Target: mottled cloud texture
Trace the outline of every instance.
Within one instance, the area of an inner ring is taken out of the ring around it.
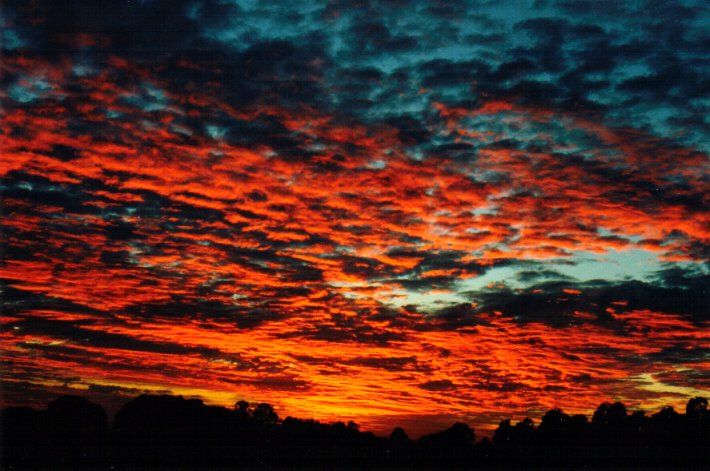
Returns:
[[[143,391],[169,391],[227,405],[241,398],[273,403],[281,415],[355,420],[371,431],[419,422],[420,432],[457,418],[484,430],[508,414],[537,417],[553,405],[578,413],[611,398],[650,409],[666,403],[679,404],[710,389],[710,265],[708,122],[710,14],[704,2],[437,2],[364,2],[110,1],[8,1],[2,9],[2,161],[2,386],[4,403],[43,402],[48,396],[72,390],[112,404]]]

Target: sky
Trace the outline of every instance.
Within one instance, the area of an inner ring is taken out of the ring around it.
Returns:
[[[462,420],[486,435],[504,418],[536,420],[551,407],[589,415],[601,402],[622,400],[629,408],[651,411],[670,404],[681,410],[690,397],[710,394],[710,122],[710,11],[704,1],[389,1],[269,2],[224,0],[3,1],[0,112],[2,219],[1,403],[41,406],[59,394],[81,394],[113,410],[138,393],[175,393],[228,407],[241,400],[272,403],[280,416],[355,421],[365,430],[386,433],[399,424],[415,437]]]

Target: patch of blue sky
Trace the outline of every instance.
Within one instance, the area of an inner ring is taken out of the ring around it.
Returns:
[[[710,111],[710,96],[706,96],[698,98],[692,99],[691,98],[690,102],[693,106],[705,112],[705,121],[707,124],[710,120],[710,114],[706,112]]]
[[[13,50],[18,49],[26,45],[25,43],[19,35],[14,29],[10,28],[3,27],[0,36],[3,49],[9,50]],[[4,23],[1,19],[0,23]]]
[[[417,162],[421,162],[425,160],[427,155],[426,150],[419,147],[412,147],[405,150],[406,155],[412,160]]]
[[[185,11],[185,16],[190,19],[193,20],[197,20],[199,15],[200,9],[200,4],[196,2],[194,4],[188,5]]]
[[[653,129],[657,134],[661,135],[670,136],[678,131],[678,126],[670,123],[672,119],[684,117],[685,113],[685,110],[674,107],[667,107],[649,106],[645,112],[640,113],[640,118],[645,118],[645,121],[638,124],[645,124]],[[642,111],[644,107],[640,107],[640,111]]]
[[[95,73],[96,69],[86,62],[77,62],[72,68],[72,72],[75,76],[82,77]]]
[[[630,279],[644,281],[650,280],[657,271],[661,269],[664,263],[658,259],[658,254],[646,250],[634,249],[627,250],[610,250],[604,254],[597,254],[589,252],[579,252],[572,258],[573,264],[562,264],[552,267],[562,274],[573,277],[581,281],[601,280],[610,281],[618,281]]]
[[[684,7],[690,7],[701,6],[697,10],[694,18],[690,19],[690,22],[697,28],[693,31],[699,35],[706,35],[708,26],[710,23],[710,8],[707,8],[707,3],[703,0],[692,0],[682,1],[677,2]]]
[[[618,85],[622,81],[635,78],[645,77],[652,74],[652,69],[644,62],[625,62],[627,63],[620,64],[615,67],[613,72],[609,78]]]
[[[258,0],[233,0],[233,3],[239,6],[241,9],[246,10],[253,10],[258,8],[261,4]]]
[[[619,282],[627,280],[652,281],[658,271],[664,268],[666,264],[658,259],[657,254],[644,250],[633,249],[619,251],[611,250],[604,254],[598,254],[590,252],[578,252],[572,258],[554,259],[543,261],[526,261],[514,266],[495,267],[478,277],[460,281],[456,285],[456,291],[460,292],[469,291],[473,292],[483,290],[488,286],[502,284],[512,288],[528,288],[541,280],[537,280],[527,283],[521,282],[518,276],[522,271],[554,271],[560,274],[560,280],[570,280],[574,284],[601,280],[609,282]]]
[[[339,55],[338,59],[345,65],[353,67],[355,66],[362,67],[371,67],[379,70],[387,74],[391,74],[397,70],[411,67],[417,63],[417,61],[407,60],[405,56],[412,53],[388,54],[369,54],[363,57],[358,57],[351,54],[350,50],[345,50],[343,54]]]
[[[143,90],[148,97],[154,102],[164,105],[167,104],[167,98],[165,94],[161,89],[150,83],[146,83],[143,87]]]
[[[144,111],[148,112],[165,110],[164,109],[168,106],[169,100],[163,91],[155,85],[148,83],[144,83],[141,87],[139,93],[130,95],[125,95],[122,97],[122,101],[132,106],[139,108]]]
[[[417,291],[413,290],[397,289],[386,295],[382,295],[381,300],[387,304],[396,307],[403,307],[409,305],[416,305],[423,311],[439,309],[452,305],[468,301],[466,297],[458,292],[454,291],[438,290],[423,290]]]
[[[681,107],[671,103],[644,103],[629,106],[625,108],[608,110],[607,114],[608,122],[613,126],[622,126],[632,121],[634,127],[656,136],[696,148],[705,152],[710,152],[710,141],[708,141],[706,133],[695,131],[684,124],[684,118],[689,117],[689,108],[687,103]],[[629,98],[619,94],[616,99],[620,102]],[[699,111],[706,115],[705,126],[708,122],[707,110]]]
[[[21,182],[16,185],[17,189],[18,188],[29,191],[33,191],[34,187],[31,182]]]
[[[400,96],[396,97],[396,102],[389,104],[383,100],[375,103],[373,109],[381,115],[385,117],[392,116],[400,116],[406,114],[414,115],[415,114],[422,113],[431,108],[431,105],[428,99],[422,96],[408,96],[404,93]]]
[[[497,215],[500,210],[500,205],[489,205],[480,207],[470,210],[471,214],[476,217],[483,216],[493,216]],[[465,231],[471,233],[476,233],[481,232],[474,228],[470,228]]]
[[[9,86],[7,92],[10,97],[14,100],[21,103],[28,103],[44,96],[52,90],[52,86],[44,79],[36,77],[25,77]]]
[[[518,131],[518,129],[512,129],[511,126],[512,123],[509,118],[514,115],[505,111],[504,111],[493,114],[476,114],[475,112],[460,120],[460,126],[464,126],[471,131],[483,132],[490,131],[499,134],[505,132]]]
[[[146,130],[155,130],[162,127],[162,126],[158,124],[158,122],[151,120],[145,119],[143,119],[139,121],[140,126],[141,126]]]
[[[510,178],[510,174],[504,172],[494,171],[488,171],[486,170],[482,171],[474,167],[467,175],[467,176],[471,181],[479,183],[493,184],[494,185],[502,183],[506,181]],[[492,193],[486,198],[491,201],[505,199],[511,196],[511,190],[502,190],[498,193]]]
[[[386,168],[387,164],[384,160],[376,159],[378,160],[373,160],[367,163],[367,168],[374,170],[381,170],[385,168]]]
[[[228,134],[228,129],[217,125],[211,124],[206,124],[205,129],[206,133],[213,139],[218,140],[222,139]]]
[[[211,39],[217,40],[237,48],[242,44],[240,40],[245,34],[255,35],[261,40],[271,40],[299,38],[311,32],[318,31],[322,25],[308,20],[308,16],[318,12],[320,8],[315,2],[303,3],[295,3],[290,6],[287,2],[278,2],[270,4],[264,2],[244,1],[240,0],[235,2],[245,13],[232,21],[229,26],[225,28],[204,30],[203,35]],[[196,16],[198,11],[188,12]]]
[[[516,287],[520,287],[516,279],[517,276],[521,271],[530,270],[530,265],[526,263],[518,267],[496,267],[489,270],[480,276],[463,280],[457,282],[456,287],[456,292],[480,291],[491,285],[505,284],[507,286]],[[549,267],[544,268],[549,269]]]
[[[556,11],[546,7],[539,2],[531,0],[525,1],[515,0],[517,1],[488,2],[473,10],[476,13],[480,13],[484,14],[489,18],[502,24],[509,25],[515,24],[530,18],[549,16]]]
[[[193,135],[193,131],[189,128],[185,126],[177,124],[171,124],[169,128],[172,132],[182,134],[187,136],[191,136]]]

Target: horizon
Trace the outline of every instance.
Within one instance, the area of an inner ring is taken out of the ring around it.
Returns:
[[[475,431],[477,443],[484,437],[491,439],[495,430],[502,420],[510,419],[513,424],[529,418],[538,426],[541,418],[548,410],[559,409],[570,416],[582,415],[589,419],[601,404],[619,402],[610,400],[597,404],[572,408],[573,412],[555,406],[532,415],[514,415],[501,413],[497,421],[491,416],[484,421],[469,418],[467,422],[460,420],[458,416],[443,416],[439,414],[408,416],[402,416],[402,420],[395,418],[385,418],[376,423],[383,424],[378,427],[369,422],[364,426],[352,417],[341,417],[331,416],[324,418],[291,415],[277,404],[270,404],[281,420],[291,417],[304,420],[311,419],[327,424],[354,421],[362,432],[370,432],[379,437],[387,437],[396,426],[403,428],[409,437],[416,440],[422,436],[443,430],[458,422],[467,424]],[[85,394],[85,390],[68,391],[59,395],[48,395],[45,402],[38,401],[10,403],[2,402],[2,407],[29,407],[39,411],[45,409],[48,403],[65,395],[75,395],[91,401],[101,406],[106,412],[110,423],[121,408],[138,396],[112,396],[107,404],[100,402],[107,399],[105,396]],[[692,397],[685,398],[677,398],[677,402],[664,404],[654,408],[641,406],[630,407],[626,404],[629,414],[640,410],[648,417],[666,407],[671,407],[677,412],[682,414],[687,403]],[[234,403],[230,404],[211,401],[202,396],[190,396],[176,395],[167,391],[144,392],[143,394],[156,396],[165,395],[189,399],[199,399],[207,406],[215,406],[233,410],[239,398]],[[264,402],[258,400],[248,401],[251,406]]]
[[[357,423],[345,417],[328,421],[319,420],[312,417],[295,417],[290,415],[282,416],[272,404],[267,404],[279,416],[273,423],[277,425],[288,419],[293,419],[305,421],[312,420],[325,425],[346,424],[354,423],[358,432],[370,433],[380,438],[388,438],[395,429],[399,428],[403,430],[410,439],[416,441],[425,436],[441,432],[456,424],[465,424],[475,433],[475,443],[480,443],[485,438],[492,441],[495,432],[504,421],[508,421],[511,425],[520,423],[526,420],[531,420],[530,424],[534,427],[538,427],[541,423],[541,417],[521,417],[501,416],[495,428],[479,430],[463,422],[453,422],[445,424],[438,428],[427,429],[420,427],[412,427],[413,433],[401,424],[396,424],[392,429],[379,431],[363,428]],[[79,394],[67,394],[58,396],[42,406],[22,404],[1,407],[0,412],[7,409],[28,407],[37,412],[48,412],[52,403],[71,398],[78,398],[91,404],[97,405],[106,413],[107,425],[113,427],[117,416],[125,406],[129,405],[144,397],[157,398],[174,398],[186,401],[191,400],[199,400],[205,407],[218,407],[233,412],[237,412],[238,404],[227,405],[211,404],[198,397],[185,397],[180,395],[166,394],[143,394],[132,397],[125,397],[123,402],[115,411],[98,402],[94,402]],[[626,409],[626,413],[629,418],[638,412],[642,412],[645,418],[653,418],[656,413],[660,413],[670,408],[680,415],[686,414],[685,406],[692,400],[701,399],[707,401],[707,398],[697,397],[687,399],[682,408],[668,404],[655,411],[649,411],[642,409]],[[584,416],[586,424],[591,424],[594,413],[605,405],[613,404],[607,401],[592,407],[585,407],[581,409],[592,411],[588,414],[571,414],[559,408],[552,408],[541,415],[554,411],[560,411],[569,417]],[[251,417],[256,406],[264,404],[260,402],[251,402],[246,404]]]
[[[389,432],[398,425],[417,437],[461,421],[489,435],[505,414],[536,419],[555,406],[572,415],[594,412],[575,408],[617,401],[648,412],[710,394],[710,148],[707,118],[709,7],[703,2],[629,2],[619,5],[560,0],[460,3],[432,1],[331,1],[270,5],[244,0],[72,1],[8,1],[0,13],[2,58],[0,192],[2,196],[0,406],[41,404],[62,393],[83,395],[111,410],[127,397],[146,393],[183,395],[226,407],[241,399],[272,404],[279,415],[356,422],[365,430]]]
[[[127,401],[110,424],[104,408],[79,396],[63,396],[49,403],[46,410],[38,411],[26,408],[1,409],[3,466],[65,466],[96,469],[131,469],[135,467],[178,468],[197,466],[201,469],[211,468],[288,469],[300,468],[355,469],[441,469],[471,467],[499,468],[548,466],[573,468],[595,466],[622,468],[655,467],[672,469],[701,467],[707,463],[710,422],[707,399],[698,396],[689,400],[683,414],[666,407],[649,417],[637,412],[630,413],[622,403],[605,403],[598,406],[590,420],[583,416],[571,416],[557,409],[548,411],[537,426],[529,418],[514,424],[508,419],[501,421],[492,439],[485,437],[477,441],[475,431],[465,424],[458,422],[446,428],[413,440],[399,427],[385,437],[362,431],[354,422],[323,423],[309,419],[287,418],[280,420],[269,404],[251,404],[241,401],[232,409],[207,406],[200,400],[164,395],[142,395]]]

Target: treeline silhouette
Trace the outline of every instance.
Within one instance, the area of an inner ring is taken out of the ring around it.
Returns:
[[[509,420],[501,421],[491,441],[487,437],[476,443],[474,429],[459,422],[447,429],[411,440],[402,428],[396,427],[387,438],[364,432],[354,422],[325,424],[311,419],[279,418],[271,405],[238,402],[233,409],[206,405],[200,400],[164,395],[142,395],[125,404],[115,416],[111,426],[103,407],[77,396],[63,396],[50,403],[46,410],[39,411],[26,407],[7,408],[1,411],[2,437],[2,464],[4,469],[49,468],[135,469],[158,468],[172,469],[217,468],[394,468],[557,467],[603,467],[682,468],[710,466],[710,413],[707,399],[698,397],[689,400],[684,415],[667,406],[649,417],[641,411],[629,413],[622,403],[604,403],[597,408],[590,421],[583,415],[568,415],[558,408],[548,411],[537,426],[528,418],[514,424]]]

